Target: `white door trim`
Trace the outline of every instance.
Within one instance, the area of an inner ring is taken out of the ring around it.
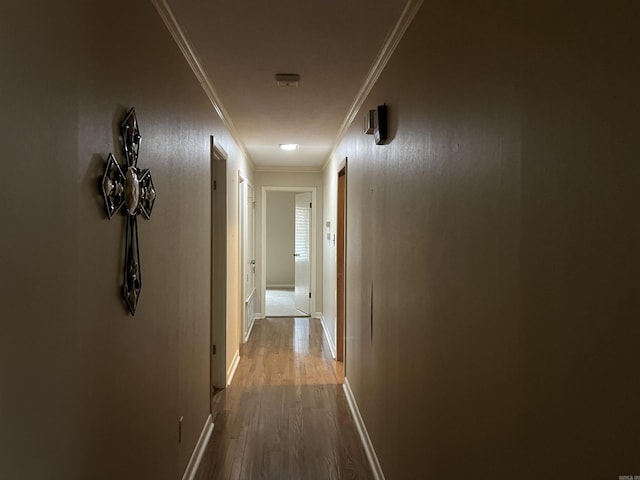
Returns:
[[[211,387],[223,388],[226,384],[226,375],[227,367],[226,360],[227,338],[227,286],[228,256],[227,252],[228,212],[227,185],[227,155],[223,148],[217,143],[212,134],[211,139],[211,337],[209,355],[211,355]],[[216,348],[216,354],[212,356],[212,351],[214,344]],[[216,181],[217,189],[213,188]]]
[[[238,169],[238,261],[239,281],[238,288],[240,300],[239,303],[239,309],[241,317],[240,322],[240,337],[244,344],[248,339],[249,333],[253,325],[254,318],[247,318],[247,307],[254,297],[255,291],[255,273],[253,280],[253,285],[248,286],[245,277],[249,273],[250,265],[250,261],[255,259],[255,217],[251,215],[253,206],[249,200],[248,191],[252,189],[255,198],[255,187],[242,172]],[[250,236],[253,236],[253,252],[250,251]],[[249,224],[252,217],[253,225]]]
[[[237,237],[238,245],[238,294],[239,306],[238,304],[240,318],[239,325],[240,332],[238,338],[243,339],[246,333],[246,310],[245,287],[245,270],[246,220],[246,187],[247,183],[245,178],[240,170],[238,170],[238,233]]]
[[[310,313],[316,312],[316,268],[317,258],[316,231],[317,211],[318,207],[317,200],[317,187],[275,186],[261,186],[261,255],[260,262],[261,278],[259,290],[263,315],[266,313],[266,202],[267,191],[304,192],[311,192],[312,203],[311,216],[311,225],[310,234],[311,250],[310,283],[312,296],[310,303]]]

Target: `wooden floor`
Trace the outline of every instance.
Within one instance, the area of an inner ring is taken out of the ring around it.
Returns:
[[[269,318],[256,321],[249,342],[243,347],[239,366],[231,386],[214,396],[214,431],[199,468],[196,480],[259,479],[290,480],[371,479],[372,474],[348,408],[341,384],[343,374],[332,359],[319,320],[308,318]]]

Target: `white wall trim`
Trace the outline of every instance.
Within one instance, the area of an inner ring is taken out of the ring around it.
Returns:
[[[178,22],[171,8],[166,0],[152,0],[152,2],[193,72],[205,93],[210,100],[215,110],[245,158],[250,165],[255,169],[255,164],[247,152],[247,150],[238,133],[228,113],[224,107],[214,86],[208,77],[197,54],[195,49],[190,43]]]
[[[295,288],[295,284],[267,284],[266,288],[268,289],[271,288],[280,288],[293,289]]]
[[[249,339],[251,335],[253,327],[257,318],[259,318],[255,313],[253,318],[252,318],[248,327],[247,333],[245,337],[244,338],[244,343],[246,343]]]
[[[209,441],[214,428],[214,425],[212,421],[212,416],[210,413],[206,420],[198,440],[193,451],[182,478],[182,480],[193,480],[195,477],[203,455]]]
[[[265,314],[259,312],[254,314],[254,321],[257,320],[264,319],[266,318]]]
[[[381,467],[364,422],[360,413],[352,390],[348,380],[345,376],[343,387],[348,405],[355,423],[373,473],[373,480],[385,480],[384,474]]]
[[[245,243],[247,230],[246,219],[246,214],[247,200],[246,191],[247,180],[243,175],[239,169],[237,174],[238,196],[238,228],[237,241],[238,255],[237,260],[238,282],[237,286],[238,290],[240,319],[240,343],[248,329],[246,314],[247,301],[244,301],[245,295]],[[229,378],[229,383],[232,381]]]
[[[321,321],[323,332],[329,346],[333,359],[336,360],[337,356],[337,352],[335,344],[328,332],[329,332],[327,327],[325,318],[321,312],[319,312],[319,317]]]
[[[227,356],[227,327],[229,294],[228,269],[229,265],[228,254],[228,206],[227,163],[228,157],[226,152],[213,135],[210,135],[211,157],[210,163],[211,177],[210,181],[211,203],[211,300],[211,346],[217,345],[217,354],[211,357],[211,372],[212,384],[218,387],[226,386]],[[213,189],[215,180],[218,184],[217,189]]]
[[[227,374],[227,386],[230,386],[237,369],[240,359],[239,350],[236,350],[232,361],[228,371]]]
[[[334,153],[359,111],[401,40],[404,34],[422,5],[423,0],[408,0],[396,24],[391,32],[386,39],[371,67],[362,86],[354,99],[340,128],[338,134],[327,158],[322,167],[323,171],[329,164]]]
[[[245,300],[246,305],[247,304],[251,301],[254,296],[256,291],[255,286]]]

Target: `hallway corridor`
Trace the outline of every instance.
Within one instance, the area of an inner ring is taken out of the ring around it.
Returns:
[[[250,340],[243,348],[237,372],[231,386],[217,394],[214,400],[214,431],[199,468],[196,480],[245,479],[291,480],[370,479],[372,475],[348,408],[342,386],[342,371],[337,371],[322,332],[321,321],[311,318],[268,318],[256,321]]]

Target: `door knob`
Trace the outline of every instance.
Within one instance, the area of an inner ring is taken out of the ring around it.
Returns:
[[[298,257],[301,255],[298,253],[294,253],[293,255],[294,257]]]

